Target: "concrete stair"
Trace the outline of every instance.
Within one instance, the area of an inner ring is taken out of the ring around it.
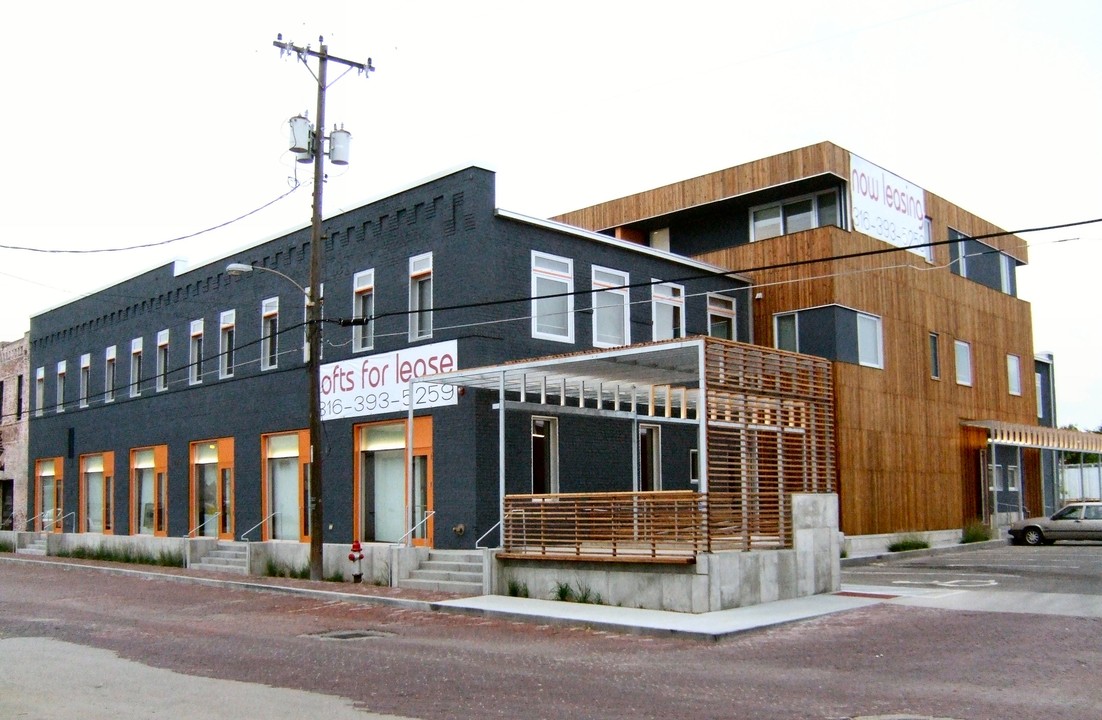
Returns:
[[[207,554],[199,560],[190,564],[193,569],[207,570],[244,575],[248,574],[246,543],[240,542],[219,541],[217,548]]]
[[[456,550],[430,550],[427,559],[417,569],[412,571],[409,578],[399,580],[398,586],[404,588],[443,592],[474,596],[483,595],[483,558],[480,552]]]
[[[39,532],[29,544],[16,550],[18,554],[43,556],[47,556],[47,539],[45,534]]]

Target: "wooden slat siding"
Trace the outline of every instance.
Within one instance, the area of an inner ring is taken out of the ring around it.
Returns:
[[[981,418],[1035,424],[1035,387],[1031,379],[1033,348],[1029,304],[932,266],[913,253],[898,253],[752,274],[763,298],[754,302],[754,333],[758,343],[773,344],[773,313],[835,303],[880,316],[883,320],[885,369],[881,370],[837,362],[834,368],[839,478],[842,530],[848,534],[890,533],[916,529],[949,529],[961,526],[968,476],[961,459],[961,420]],[[823,228],[698,256],[701,260],[732,268],[768,265],[795,256],[882,247],[878,241],[835,228]],[[958,338],[972,344],[973,387],[956,385],[954,342]],[[1020,356],[1023,395],[1009,395],[1005,355]],[[930,379],[928,333],[940,334],[941,380]]]

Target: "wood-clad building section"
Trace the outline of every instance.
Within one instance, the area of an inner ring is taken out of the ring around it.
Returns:
[[[660,227],[670,239],[671,250],[736,272],[753,281],[753,343],[773,348],[776,315],[828,307],[878,318],[882,341],[879,367],[833,358],[838,482],[843,532],[856,535],[959,528],[983,514],[982,460],[987,434],[962,427],[962,422],[981,419],[1024,424],[1037,424],[1030,305],[1014,295],[950,270],[954,258],[947,243],[935,245],[931,259],[849,229],[847,183],[850,176],[850,152],[831,143],[822,143],[558,216],[555,220],[641,243]],[[926,191],[924,204],[933,243],[949,240],[951,231],[981,240],[991,251],[1023,264],[1028,259],[1024,241]],[[837,192],[838,222],[759,240],[752,239],[752,209],[792,197],[808,197]],[[1031,458],[1020,467],[1027,497],[1040,498],[1039,463]],[[958,373],[958,345],[970,355]],[[1012,364],[1017,364],[1017,387],[1012,386]]]

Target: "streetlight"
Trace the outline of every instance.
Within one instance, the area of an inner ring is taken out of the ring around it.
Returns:
[[[311,288],[304,287],[287,275],[275,269],[232,262],[225,268],[228,275],[237,276],[258,270],[271,273],[284,278],[303,293],[307,310],[307,325],[308,353],[306,367],[309,378],[308,407],[308,427],[310,450],[310,475],[308,484],[310,499],[309,511],[310,527],[310,576],[312,580],[324,579],[323,571],[322,502],[322,472],[320,400],[319,367],[320,341],[318,304],[314,302],[312,290],[318,282],[316,273],[311,272]]]

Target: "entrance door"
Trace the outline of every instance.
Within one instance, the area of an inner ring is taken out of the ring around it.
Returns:
[[[355,508],[358,538],[365,541],[396,542],[405,538],[409,525],[407,507],[411,509],[415,529],[409,537],[414,545],[431,545],[432,530],[431,433],[431,416],[414,420],[414,437],[412,495],[407,506],[407,421],[376,423],[357,427],[357,486]]]
[[[232,539],[234,535],[233,470],[234,447],[232,437],[192,443],[192,537],[215,537],[223,539]]]

